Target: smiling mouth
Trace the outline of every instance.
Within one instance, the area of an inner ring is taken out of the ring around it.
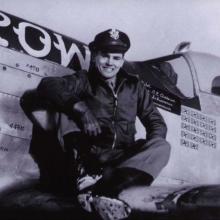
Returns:
[[[102,69],[108,72],[110,72],[114,71],[115,68],[114,67],[110,67],[106,66],[108,67],[103,66],[102,68],[104,68]]]

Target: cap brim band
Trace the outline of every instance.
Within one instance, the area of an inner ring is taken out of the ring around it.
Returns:
[[[109,45],[95,45],[94,42],[91,42],[89,45],[89,49],[92,51],[101,51],[105,52],[118,53],[124,53],[130,48],[128,48],[123,45],[113,45],[115,44]]]

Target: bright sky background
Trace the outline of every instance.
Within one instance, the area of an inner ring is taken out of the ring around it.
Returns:
[[[127,60],[144,60],[165,55],[171,53],[177,44],[182,41],[192,41],[191,49],[193,50],[211,53],[220,56],[220,1],[218,0],[129,0],[35,0],[0,0],[0,9],[4,11],[53,30],[87,43],[93,40],[95,34],[112,27],[120,29],[127,33],[130,37],[132,46],[127,55]]]

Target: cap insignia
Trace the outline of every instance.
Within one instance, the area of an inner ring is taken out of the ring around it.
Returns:
[[[110,37],[116,40],[119,38],[119,31],[115,29],[111,29],[111,31],[109,31],[110,35]]]

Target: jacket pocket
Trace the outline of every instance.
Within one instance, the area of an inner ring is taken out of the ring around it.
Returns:
[[[131,122],[127,124],[127,134],[130,135],[135,135],[136,133],[136,127],[134,122]]]
[[[134,142],[134,137],[136,132],[135,125],[134,123],[130,122],[122,122],[124,123],[120,123],[118,126],[117,132],[118,136],[119,143],[123,145],[123,144],[128,145]]]

